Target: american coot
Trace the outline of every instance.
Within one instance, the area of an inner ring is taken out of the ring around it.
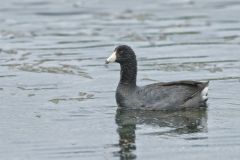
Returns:
[[[137,63],[136,56],[133,50],[129,46],[125,45],[121,45],[116,47],[114,51],[106,61],[106,64],[110,63],[115,62],[119,63],[121,67],[120,78],[116,93],[116,100],[119,107],[129,108],[134,109],[157,110],[167,110],[178,109],[202,107],[206,107],[207,96],[208,92],[208,82],[188,81],[180,81],[157,83],[152,84],[141,87],[136,85],[137,69]]]

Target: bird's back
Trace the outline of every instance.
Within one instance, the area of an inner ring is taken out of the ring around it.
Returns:
[[[125,106],[136,109],[139,108],[149,110],[164,110],[179,109],[192,107],[196,107],[205,106],[207,99],[207,92],[208,82],[202,83],[204,82],[188,81],[179,81],[175,82],[161,83],[156,83],[141,87],[139,87],[134,90],[127,90],[122,88],[118,89],[119,94],[118,101],[121,105],[121,106]],[[125,94],[121,94],[123,90],[125,90]]]

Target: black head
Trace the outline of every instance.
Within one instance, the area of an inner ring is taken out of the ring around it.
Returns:
[[[136,57],[134,52],[129,46],[125,45],[121,45],[117,47],[116,47],[114,51],[110,57],[109,55],[109,57],[106,61],[107,65],[109,63],[116,62],[121,64],[126,63],[133,62],[131,61],[136,61]]]

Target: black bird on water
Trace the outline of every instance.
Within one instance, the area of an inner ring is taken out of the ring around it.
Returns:
[[[151,84],[141,87],[136,85],[137,71],[137,63],[136,56],[133,50],[129,46],[125,45],[121,45],[116,47],[114,51],[106,61],[106,64],[110,63],[115,62],[119,63],[121,67],[120,80],[116,92],[116,100],[119,107],[131,109],[157,110],[171,110],[191,108],[195,108],[206,107],[206,102],[208,98],[208,82],[190,81],[185,81],[163,82]]]

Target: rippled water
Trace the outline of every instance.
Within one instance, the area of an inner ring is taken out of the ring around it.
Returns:
[[[240,155],[240,95],[240,1],[236,0],[227,1],[223,0],[183,0],[157,1],[139,0],[127,1],[94,0],[90,1],[62,0],[43,1],[39,0],[10,0],[1,2],[0,11],[0,133],[0,159],[16,159],[20,160],[33,159],[148,159],[239,159]],[[117,44],[127,44],[133,47],[137,54],[139,67],[138,78],[138,84],[143,85],[159,81],[172,81],[184,79],[203,80],[210,80],[209,105],[208,110],[177,112],[173,113],[159,112],[122,111],[118,110],[115,102],[115,90],[119,77],[119,67],[116,63],[105,67],[104,61]]]

